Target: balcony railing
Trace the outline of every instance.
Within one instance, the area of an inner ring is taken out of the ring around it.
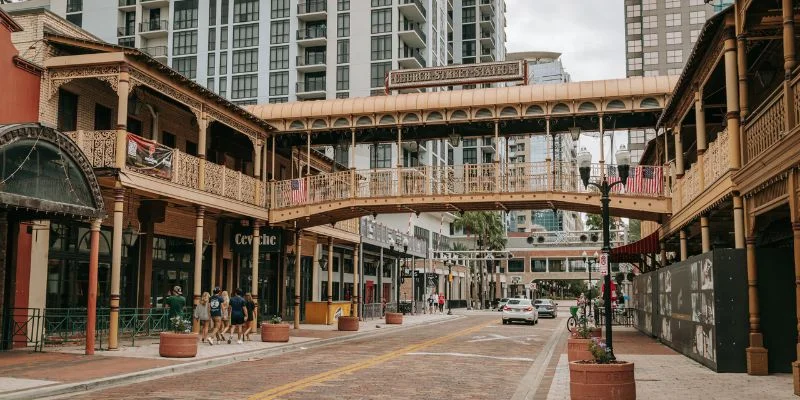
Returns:
[[[118,36],[131,36],[135,35],[136,32],[134,24],[129,26],[126,26],[118,27]]]
[[[169,181],[181,187],[200,190],[199,179],[201,159],[176,149],[172,149],[132,134],[128,133],[127,148],[136,148],[138,143],[147,143],[154,146],[159,157],[170,160],[155,166],[143,165],[141,161],[129,154],[126,157],[125,168],[128,172],[142,174]],[[257,193],[263,193],[264,187],[263,182],[244,174],[210,162],[205,162],[205,186],[202,190],[228,199],[262,207],[266,205],[264,196],[257,196]],[[116,168],[116,144],[118,132],[111,130],[104,131],[82,131],[64,132],[75,141],[95,168]]]
[[[131,6],[135,6],[137,0],[119,0],[118,5],[120,6],[118,7]]]
[[[307,40],[312,39],[327,38],[327,30],[320,28],[308,28],[306,29],[298,29],[296,35],[298,40]]]
[[[317,1],[309,1],[302,3],[297,4],[297,15],[316,13],[321,12],[327,12],[327,1],[321,0]]]
[[[420,50],[421,49],[405,47],[399,47],[398,50],[399,58],[415,58],[422,67],[426,67],[426,62]]]
[[[326,64],[326,53],[320,54],[310,54],[297,56],[296,61],[296,66],[310,66],[315,65]]]
[[[400,29],[402,31],[412,31],[412,30],[417,33],[423,42],[427,42],[426,38],[426,34],[422,31],[421,24],[417,23],[412,23],[406,22],[404,23],[403,23]]]
[[[144,21],[140,23],[140,32],[145,32],[164,31],[168,29],[168,20],[150,20],[148,21]]]
[[[305,190],[301,193],[297,192],[298,183],[292,184],[292,180],[278,181],[273,184],[272,208],[282,208],[355,198],[378,198],[383,197],[494,193],[550,191],[587,193],[596,192],[594,188],[585,188],[581,182],[577,169],[572,163],[555,163],[557,174],[553,175],[553,164],[549,162],[502,164],[491,163],[454,166],[432,166],[363,170],[353,170],[310,176],[302,179]],[[632,168],[627,186],[615,186],[613,194],[653,197],[665,196],[669,191],[663,183],[664,168],[660,166],[638,166]],[[591,171],[594,181],[601,176],[601,164],[595,164]],[[614,181],[616,166],[606,166],[609,181]]]
[[[753,160],[781,139],[785,131],[785,116],[784,91],[782,85],[753,113],[744,129],[746,146],[745,156],[748,162]],[[793,93],[799,93],[798,83],[796,80],[792,87]]]
[[[415,4],[419,9],[424,18],[425,16],[426,18],[426,9],[425,7],[420,0],[399,0],[400,5],[401,4]]]
[[[321,81],[297,82],[296,87],[296,93],[304,93],[320,91],[326,91],[326,84],[325,79]]]
[[[718,133],[716,140],[709,144],[707,151],[703,154],[704,160],[704,178],[705,188],[709,187],[714,183],[728,171],[730,166],[729,157],[728,141],[729,139],[727,130]]]
[[[145,53],[152,57],[156,58],[161,57],[168,57],[168,50],[167,46],[155,46],[142,48],[140,50]]]

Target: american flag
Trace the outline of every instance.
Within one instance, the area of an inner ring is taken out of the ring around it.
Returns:
[[[608,165],[606,173],[606,179],[609,185],[611,185],[621,180],[620,179],[618,174],[618,170],[616,165]],[[622,189],[622,185],[617,185],[611,189],[611,193],[619,193]]]
[[[631,175],[628,181],[628,185],[627,192],[631,193],[654,194],[660,194],[663,190],[663,169],[659,166],[636,166],[632,171]]]
[[[291,179],[291,200],[293,204],[301,204],[306,202],[307,191],[306,188],[305,179]]]

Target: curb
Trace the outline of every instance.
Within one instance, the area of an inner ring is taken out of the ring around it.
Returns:
[[[257,357],[270,357],[291,352],[307,350],[357,339],[413,329],[419,327],[439,324],[464,318],[464,315],[453,315],[453,318],[444,319],[405,326],[393,327],[387,330],[378,330],[358,333],[342,336],[279,346],[267,349],[236,353],[207,359],[151,369],[75,383],[64,383],[38,388],[27,389],[5,394],[0,394],[0,400],[9,400],[39,398],[52,398],[60,396],[71,395],[77,392],[91,391],[163,377],[196,371],[247,360]]]

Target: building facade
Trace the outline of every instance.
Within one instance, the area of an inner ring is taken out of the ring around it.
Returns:
[[[679,75],[691,51],[706,20],[727,5],[733,4],[733,0],[715,0],[710,2],[706,0],[625,0],[626,65],[627,76]]]

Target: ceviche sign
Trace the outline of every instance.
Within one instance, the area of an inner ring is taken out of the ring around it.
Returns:
[[[472,84],[518,81],[526,81],[527,75],[524,61],[499,62],[417,69],[394,70],[389,72],[386,79],[386,91],[399,89]]]

